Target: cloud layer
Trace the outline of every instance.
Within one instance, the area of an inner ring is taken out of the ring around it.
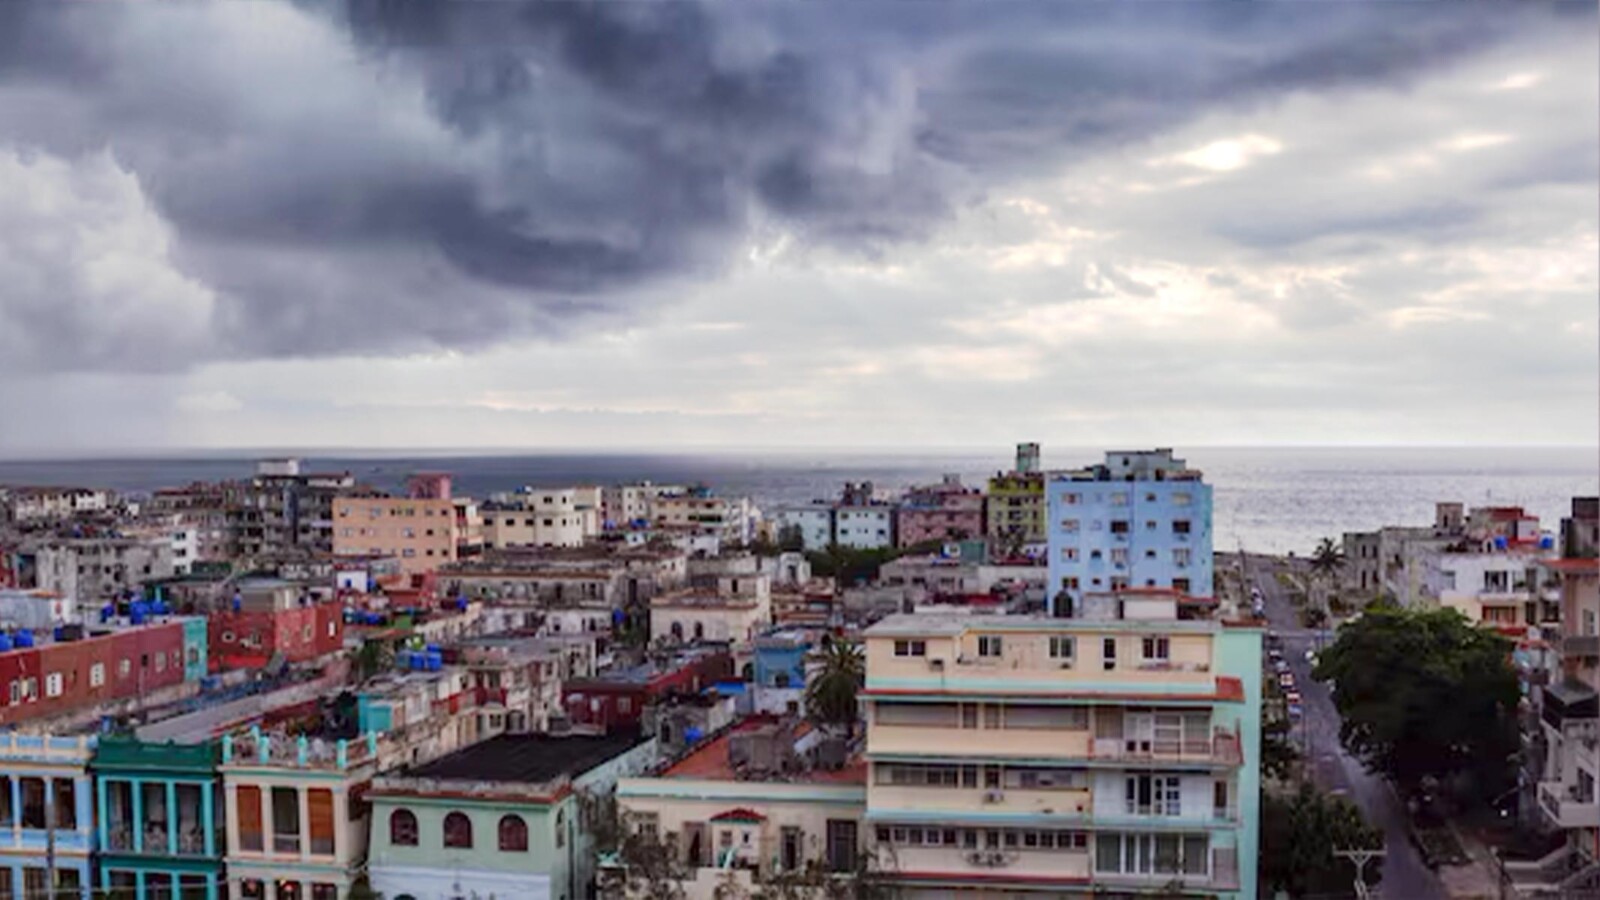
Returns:
[[[1476,402],[1513,403],[1536,383],[1592,423],[1595,264],[1595,23],[1592,5],[1182,4],[1134,7],[1049,3],[806,4],[49,4],[0,5],[0,174],[0,220],[0,411],[35,409],[40,391],[65,397],[121,373],[140,373],[149,442],[241,442],[239,422],[287,437],[339,388],[331,421],[450,406],[458,416],[709,414],[803,431],[824,418],[843,441],[888,414],[936,439],[948,433],[941,407],[992,420],[992,428],[1138,429],[1137,408],[1159,422],[1176,382],[1208,391],[1191,439],[1310,439],[1325,432],[1294,408],[1311,396],[1348,404],[1335,435],[1372,428],[1374,407],[1448,441],[1465,357],[1497,373]],[[324,442],[362,440],[318,424]],[[537,419],[504,430],[537,439]]]

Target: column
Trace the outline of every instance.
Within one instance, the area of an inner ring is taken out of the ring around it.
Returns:
[[[165,797],[167,824],[167,851],[169,856],[178,856],[178,816],[176,796],[176,782],[169,779],[165,784]]]
[[[302,861],[310,861],[310,837],[308,791],[305,786],[295,788],[298,805],[299,845],[299,853]]]
[[[269,857],[276,854],[274,842],[275,830],[272,789],[270,785],[263,784],[260,789],[262,796],[261,806],[262,810],[263,850]]]
[[[98,775],[95,779],[96,786],[98,813],[95,819],[98,835],[99,851],[103,853],[109,851],[108,832],[109,809],[108,800],[108,779]]]
[[[241,851],[238,796],[238,785],[231,783],[224,783],[225,794],[224,825],[226,844],[226,856],[237,856]],[[230,879],[230,897],[238,897],[238,891]]]
[[[79,834],[85,839],[86,845],[90,836],[91,824],[96,821],[91,809],[91,776],[85,775],[76,778],[75,785],[76,820]],[[90,888],[90,882],[86,878],[82,882],[86,889]]]
[[[351,846],[350,825],[348,813],[348,788],[341,787],[333,792],[334,817],[335,858],[341,860],[348,859],[352,856],[347,849]]]
[[[135,871],[136,894],[134,895],[138,898],[143,898],[147,897],[145,885],[145,871],[141,869]]]
[[[131,824],[132,838],[134,852],[143,853],[144,815],[142,793],[142,781],[138,779],[128,779],[132,800],[132,820]],[[138,896],[143,896],[142,874],[140,878]]]
[[[204,876],[206,884],[206,894],[207,900],[218,900],[219,895],[218,891],[217,876],[215,873],[209,873]],[[239,893],[235,892],[229,895],[237,898]]]
[[[20,831],[23,814],[20,783],[21,777],[14,775],[8,779],[11,796],[11,805],[13,822],[12,827],[12,842],[14,846],[20,845],[21,841]]]
[[[45,825],[46,829],[54,830],[57,822],[57,817],[55,809],[55,803],[54,778],[49,774],[45,774],[42,778],[45,797]]]
[[[209,782],[203,782],[200,787],[201,795],[201,823],[204,845],[204,851],[207,856],[216,856],[215,838],[216,832],[216,826],[214,804],[214,793],[215,785]],[[208,878],[208,894],[215,889],[214,878]],[[230,828],[226,832],[231,836],[234,830]],[[228,840],[237,840],[233,836]]]

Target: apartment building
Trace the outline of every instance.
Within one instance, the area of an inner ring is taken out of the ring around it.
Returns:
[[[21,525],[29,525],[66,519],[81,515],[105,512],[115,503],[115,495],[106,490],[74,487],[23,486],[0,489],[0,521]]]
[[[914,897],[942,897],[959,890],[1140,893],[1181,887],[1183,896],[1255,898],[1259,803],[1260,631],[1214,621],[1180,619],[1175,596],[1090,596],[1073,618],[895,614],[865,632],[868,783],[866,815],[879,865]]]
[[[1540,727],[1545,754],[1543,772],[1537,787],[1537,803],[1550,827],[1566,831],[1574,873],[1565,887],[1600,889],[1600,778],[1600,560],[1590,556],[1541,560],[1540,567],[1560,580],[1561,626],[1540,628],[1559,662],[1539,696]]]
[[[781,542],[796,537],[805,551],[824,551],[835,542],[834,531],[834,508],[832,504],[822,499],[809,504],[778,509],[774,516],[774,539]]]
[[[775,876],[800,874],[814,869],[855,874],[859,855],[865,850],[866,764],[859,759],[819,766],[805,748],[820,735],[767,716],[748,718],[653,775],[622,778],[615,793],[628,827],[673,855],[688,875],[679,886],[686,900],[712,900],[739,891],[751,894]]]
[[[1083,470],[1051,474],[1048,487],[1049,595],[1056,615],[1072,616],[1074,604],[1086,595],[1150,588],[1166,589],[1195,598],[1213,596],[1212,495],[1200,472],[1190,469],[1167,448],[1150,451],[1108,452],[1104,463]]]
[[[289,663],[302,663],[343,651],[344,631],[343,605],[334,601],[313,599],[294,584],[274,579],[249,579],[240,581],[233,601],[226,608],[212,610],[206,618],[212,668],[220,670],[237,669],[260,669],[276,656]]]
[[[371,495],[367,496],[342,496],[333,505],[334,530],[332,551],[336,556],[349,557],[365,556],[396,559],[402,571],[408,574],[431,571],[456,560],[458,544],[456,508],[452,500]]]
[[[905,494],[896,512],[896,546],[909,547],[926,542],[973,539],[985,535],[986,523],[984,515],[985,499],[981,491],[962,485],[959,475],[946,475],[939,484],[911,488]]]
[[[68,896],[88,890],[94,882],[91,854],[94,849],[93,783],[88,768],[97,740],[93,735],[61,736],[27,735],[11,732],[0,736],[0,897],[44,897],[52,888]],[[53,886],[49,875],[52,868],[55,874]]]
[[[98,887],[124,896],[151,897],[220,897],[225,843],[222,793],[217,771],[221,748],[214,740],[187,738],[185,743],[146,741],[114,734],[101,738],[89,767],[95,778],[98,846]]]
[[[206,621],[198,617],[176,618],[161,617],[159,621],[143,622],[115,620],[91,626],[63,629],[61,635],[17,633],[22,646],[14,646],[10,636],[0,636],[0,726],[34,722],[101,709],[109,712],[116,704],[137,702],[143,698],[181,693],[181,687],[193,692],[207,672]]]
[[[702,641],[725,642],[745,648],[772,622],[770,580],[764,575],[725,575],[718,578],[714,587],[692,587],[655,596],[650,601],[651,640],[670,644],[697,643]]]
[[[354,477],[348,472],[302,472],[300,460],[293,458],[259,460],[256,475],[238,492],[238,500],[228,508],[229,529],[233,540],[232,555],[250,558],[281,558],[333,552],[336,534],[333,510],[335,501],[356,488]]]
[[[36,555],[36,578],[38,588],[72,597],[84,604],[122,597],[150,582],[171,578],[175,573],[172,543],[166,534],[150,538],[106,537],[54,539],[39,546]]]
[[[1541,561],[1557,556],[1554,537],[1546,536],[1513,544],[1500,537],[1488,538],[1474,544],[1466,543],[1447,546],[1425,557],[1426,572],[1422,594],[1424,602],[1455,609],[1472,621],[1491,626],[1513,636],[1526,634],[1528,627],[1558,622],[1560,614],[1559,579],[1541,570]]]
[[[879,549],[895,546],[896,507],[877,492],[871,482],[845,483],[840,499],[833,507],[833,540],[838,546],[854,549]]]
[[[1027,546],[1046,541],[1046,519],[1047,507],[1044,488],[1045,477],[1039,467],[1039,445],[1031,443],[1018,444],[1015,467],[1011,471],[998,473],[988,480],[986,494],[986,534],[1001,546]]]
[[[587,516],[579,504],[579,489],[527,488],[512,495],[500,498],[484,506],[481,513],[484,547],[490,550],[545,547],[580,547],[591,532],[586,526]]]
[[[633,484],[605,486],[600,489],[601,515],[603,531],[626,527],[630,523],[645,521],[652,519],[652,504],[659,498],[684,494],[688,489],[683,485],[659,485],[646,481]]]
[[[655,743],[632,735],[604,736],[501,735],[429,763],[374,779],[371,794],[373,822],[368,868],[373,891],[393,900],[444,900],[451,897],[490,896],[519,900],[576,900],[591,896],[595,859],[579,796],[611,793],[618,778],[643,771],[655,760]]]
[[[760,515],[748,498],[732,498],[716,496],[706,486],[691,487],[681,494],[657,496],[650,504],[650,519],[654,525],[669,528],[691,528],[698,532],[714,536],[722,543],[745,545],[754,539]]]
[[[347,739],[265,732],[254,727],[221,737],[218,770],[225,799],[226,854],[224,858],[229,898],[257,897],[266,900],[338,900],[349,895],[351,884],[362,873],[367,851],[367,806],[359,800],[376,772],[380,754],[380,735],[370,733]]]

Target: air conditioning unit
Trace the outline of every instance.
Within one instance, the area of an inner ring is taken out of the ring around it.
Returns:
[[[1004,801],[1004,792],[997,790],[989,790],[984,793],[982,802],[991,804],[996,803],[1000,803]]]
[[[943,658],[930,658],[928,661],[928,667],[932,670],[940,671],[944,669],[945,661]]]

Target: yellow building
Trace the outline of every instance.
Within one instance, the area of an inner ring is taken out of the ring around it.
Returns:
[[[457,559],[458,520],[455,505],[450,499],[422,499],[405,497],[363,496],[338,498],[334,503],[333,552],[338,556],[392,557],[398,560],[403,571],[408,573],[425,572]]]
[[[1134,894],[1183,886],[1183,896],[1254,898],[1256,869],[1261,661],[1259,630],[1179,617],[1176,597],[1153,594],[1136,598],[1089,597],[1082,617],[1074,619],[936,614],[894,615],[866,631],[867,818],[879,865],[913,896],[941,897],[956,889],[986,888],[1008,892],[1125,891]]]

